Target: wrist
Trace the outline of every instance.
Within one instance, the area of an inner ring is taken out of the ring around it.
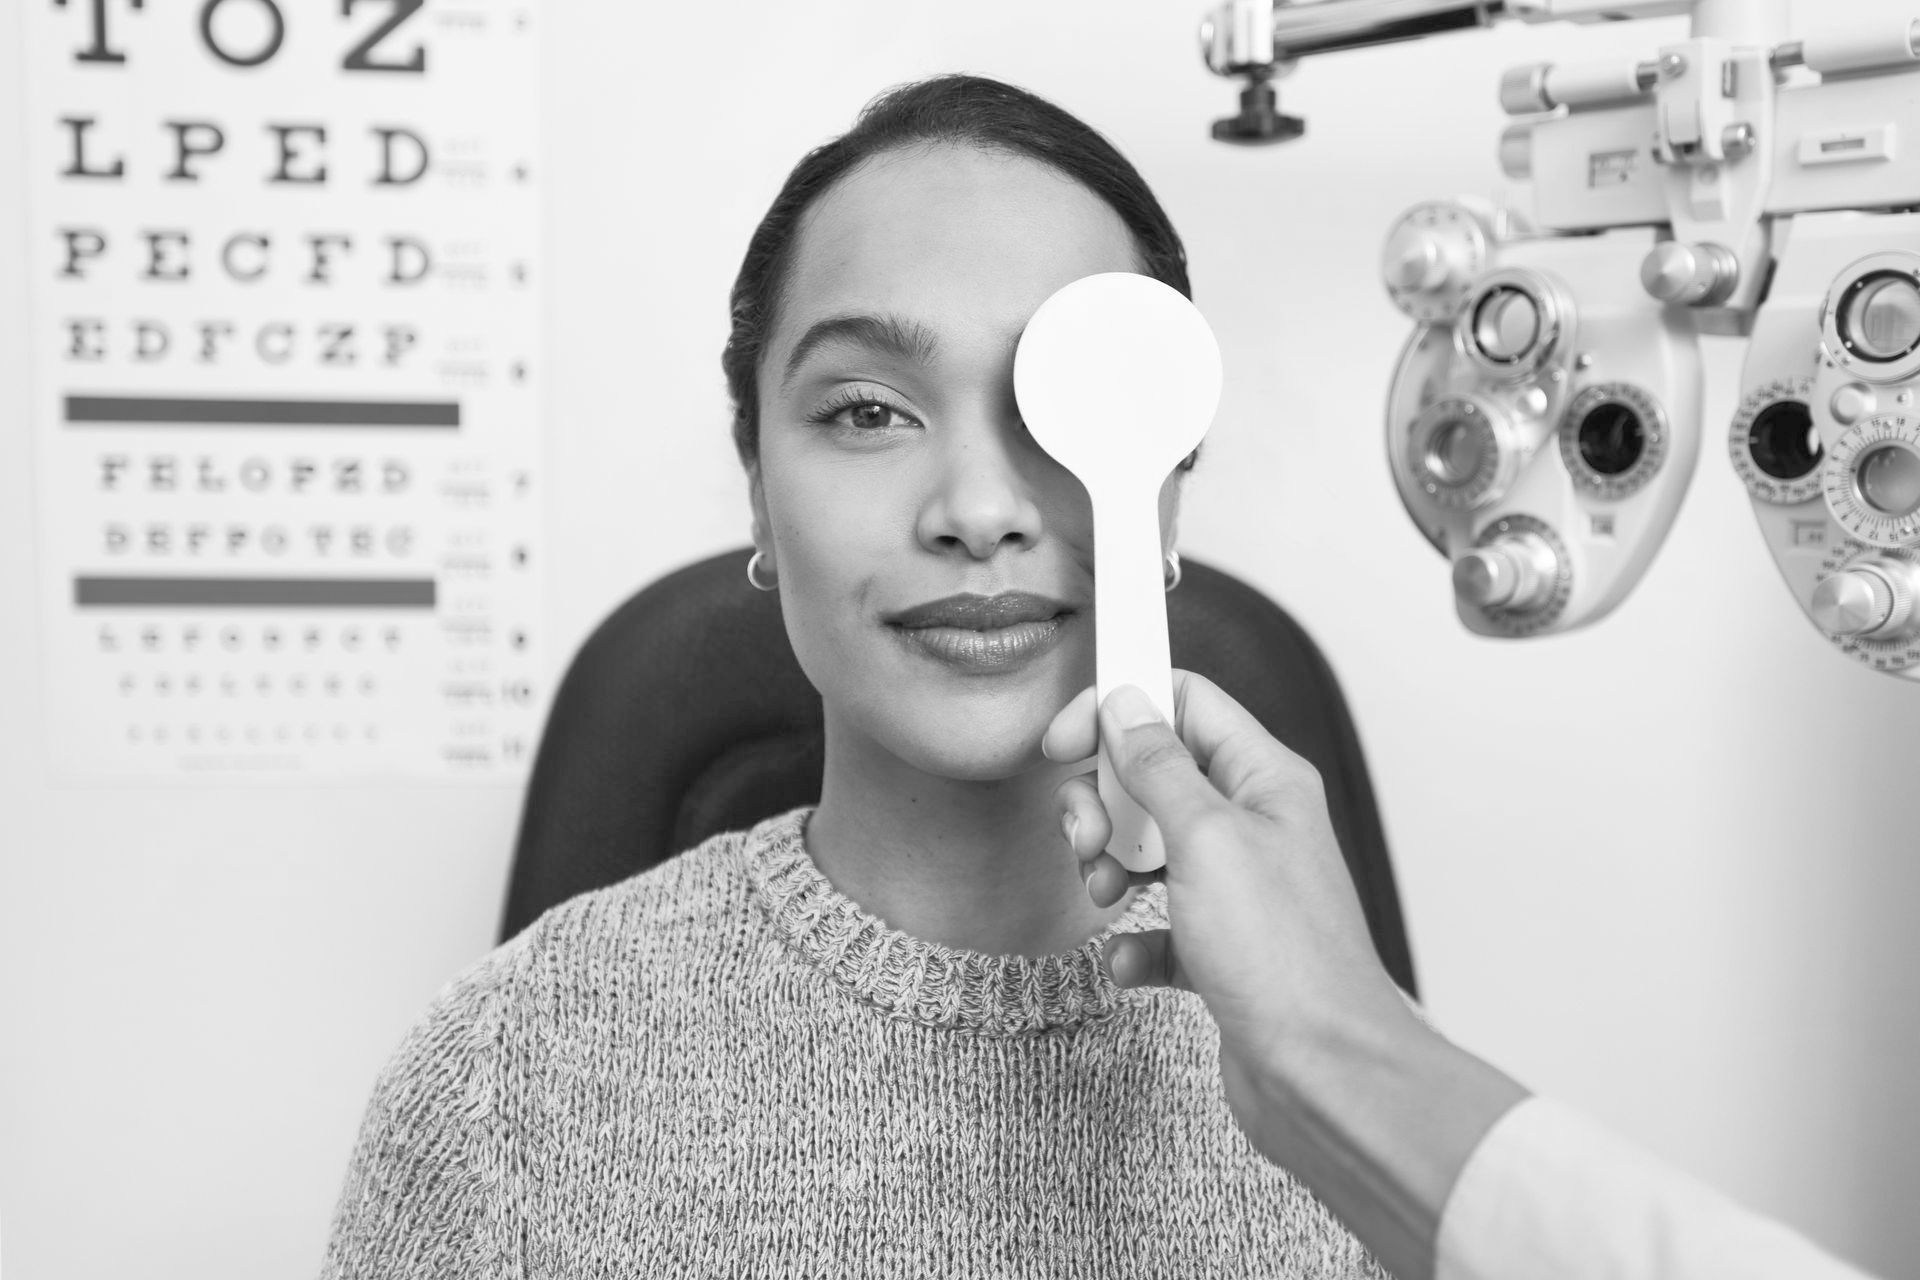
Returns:
[[[1262,1048],[1256,1065],[1261,1092],[1273,1107],[1290,1114],[1338,1113],[1347,1104],[1383,1091],[1401,1092],[1409,1062],[1418,1059],[1438,1036],[1383,971],[1365,981],[1346,984],[1321,1006],[1288,1020],[1283,1032]]]
[[[1430,1275],[1441,1213],[1462,1167],[1494,1122],[1527,1095],[1523,1088],[1493,1067],[1452,1044],[1422,1020],[1388,983],[1385,990],[1341,1002],[1337,1012],[1275,1047],[1260,1068],[1250,1090],[1259,1100],[1247,1134],[1257,1149],[1304,1180],[1397,1277]]]

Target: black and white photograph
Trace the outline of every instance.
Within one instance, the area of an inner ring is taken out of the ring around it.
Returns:
[[[1920,199],[1920,5],[1911,0],[802,0],[682,6],[551,0],[12,0],[0,18],[0,1276],[0,1280],[610,1280],[617,1277],[921,1277],[960,1280],[1920,1280]]]

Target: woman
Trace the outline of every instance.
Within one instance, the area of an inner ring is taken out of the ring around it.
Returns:
[[[647,1274],[1352,1276],[1375,1273],[1363,1250],[1304,1190],[1254,1153],[1221,1096],[1215,1027],[1192,995],[1118,991],[1097,961],[1108,935],[1167,923],[1158,888],[1096,908],[1074,869],[1099,832],[1059,830],[1053,793],[1074,771],[1040,755],[1047,722],[1093,677],[1091,515],[1084,489],[1026,434],[1012,397],[1011,353],[1028,316],[1059,286],[1096,271],[1139,271],[1188,291],[1179,240],[1141,178],[1102,138],[1049,103],[995,82],[951,76],[902,88],[872,103],[851,132],[801,161],[753,237],[733,292],[733,331],[724,358],[752,500],[755,586],[779,590],[793,648],[826,709],[826,765],[820,804],[714,840],[622,885],[566,903],[450,985],[383,1073],[354,1156],[327,1257],[327,1276],[597,1276]],[[1182,465],[1162,489],[1163,528],[1170,548]]]

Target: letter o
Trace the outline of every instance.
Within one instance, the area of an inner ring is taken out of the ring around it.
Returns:
[[[263,6],[271,23],[271,34],[260,50],[250,56],[237,56],[222,47],[215,38],[213,28],[215,12],[228,0],[206,0],[200,15],[200,31],[203,43],[209,51],[230,65],[242,67],[257,66],[269,60],[277,53],[283,42],[285,34],[284,18],[274,0],[251,0],[257,5]]]

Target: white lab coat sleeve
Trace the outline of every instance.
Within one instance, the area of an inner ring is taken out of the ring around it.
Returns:
[[[1435,1280],[1721,1280],[1868,1280],[1863,1273],[1831,1257],[1794,1232],[1751,1211],[1621,1139],[1566,1106],[1536,1097],[1523,1101],[1495,1123],[1469,1157],[1444,1208],[1438,1234]]]

